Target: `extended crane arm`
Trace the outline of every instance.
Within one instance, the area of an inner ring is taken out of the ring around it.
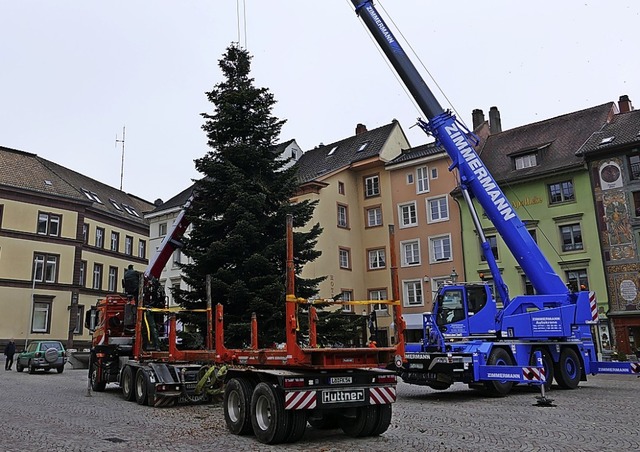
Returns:
[[[443,109],[373,5],[372,0],[351,0],[357,12],[397,72],[427,118],[428,122],[417,120],[425,132],[434,136],[447,152],[452,161],[451,170],[458,168],[461,187],[476,198],[531,282],[538,294],[564,294],[569,292],[562,279],[556,274],[530,234],[476,152],[468,137],[468,132],[456,119],[454,115]],[[494,280],[498,283],[501,279],[500,275],[493,273]]]
[[[167,233],[151,259],[144,273],[145,281],[152,277],[158,278],[174,251],[182,246],[181,240],[190,223],[186,216],[186,211],[194,199],[194,194],[192,194],[184,205],[181,211],[170,229]]]

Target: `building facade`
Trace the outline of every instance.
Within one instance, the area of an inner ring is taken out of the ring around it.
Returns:
[[[612,328],[609,337],[618,351],[628,354],[636,353],[640,346],[640,254],[640,111],[634,110],[627,95],[620,97],[616,114],[584,143],[577,154],[588,163],[591,187],[594,193],[597,225],[607,281],[609,302],[608,313]]]
[[[403,149],[410,148],[407,139],[399,123],[395,120],[389,124],[369,131],[364,125],[358,123],[354,136],[306,151],[297,163],[300,189],[296,200],[319,201],[309,225],[319,223],[323,230],[316,247],[323,252],[319,258],[305,266],[301,275],[305,278],[327,277],[319,286],[319,298],[332,298],[340,296],[344,301],[391,300],[391,285],[389,261],[389,226],[394,220],[390,172],[385,170],[385,163],[399,155]],[[343,311],[357,315],[369,315],[372,310],[376,312],[378,340],[381,344],[391,344],[393,337],[391,311],[386,304],[371,305],[343,305]]]
[[[90,344],[90,335],[84,326],[84,311],[109,292],[123,292],[121,281],[125,268],[130,264],[142,272],[147,264],[148,244],[148,226],[142,215],[153,208],[152,204],[28,152],[0,147],[0,307],[3,317],[0,327],[0,340],[4,341],[14,337],[19,350],[31,339],[61,340],[71,347],[82,347]]]

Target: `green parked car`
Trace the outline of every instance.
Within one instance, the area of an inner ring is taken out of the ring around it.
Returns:
[[[26,350],[17,355],[16,368],[17,372],[22,372],[27,367],[31,375],[38,369],[43,369],[46,371],[55,368],[58,373],[62,373],[67,360],[66,352],[62,343],[58,341],[42,340],[29,342]]]

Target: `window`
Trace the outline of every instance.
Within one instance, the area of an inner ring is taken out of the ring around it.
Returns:
[[[346,194],[345,193],[345,187],[344,183],[339,181],[338,184],[338,193],[342,195]]]
[[[527,276],[523,275],[522,276],[523,289],[523,294],[526,295],[535,295],[535,291],[531,282]]]
[[[95,246],[99,248],[103,248],[104,246],[104,238],[105,232],[104,228],[101,228],[97,227],[96,230],[95,242]]]
[[[94,264],[93,273],[93,280],[92,287],[93,289],[102,290],[102,275],[103,265],[101,264],[96,264],[98,263]]]
[[[118,276],[118,268],[116,267],[111,266],[109,267],[108,282],[108,291],[111,292],[117,292],[118,290],[117,286]]]
[[[350,250],[346,248],[339,248],[339,264],[340,268],[345,269],[351,269],[350,252]]]
[[[406,177],[408,186],[409,185],[412,184],[414,184],[414,177],[413,173],[407,173]]]
[[[583,249],[583,244],[580,225],[578,224],[572,224],[570,225],[560,226],[560,230],[562,241],[562,251],[575,251]]]
[[[487,235],[486,238],[488,243],[489,243],[494,259],[497,260],[499,259],[498,255],[497,238],[495,235]],[[486,261],[486,258],[481,248],[481,261]]]
[[[405,241],[400,243],[400,246],[402,255],[401,259],[402,259],[401,265],[404,266],[420,265],[420,249],[418,240],[412,240],[410,241]]]
[[[380,195],[379,176],[375,175],[373,176],[369,176],[364,178],[365,193],[365,197],[372,197]]]
[[[421,280],[417,280],[403,281],[403,295],[404,301],[403,305],[407,307],[416,306],[423,306],[422,285]]]
[[[368,266],[369,270],[375,270],[385,268],[386,265],[385,260],[385,249],[384,248],[380,249],[368,250]]]
[[[115,209],[119,211],[122,211],[122,209],[117,203],[114,199],[109,199],[110,202]]]
[[[173,268],[178,268],[182,260],[182,254],[180,249],[176,249],[173,253]]]
[[[429,239],[430,247],[430,253],[431,261],[434,262],[446,261],[451,260],[451,245],[450,234],[445,236],[433,237]]]
[[[342,204],[338,204],[337,207],[337,226],[343,228],[348,228],[348,208],[347,206]]]
[[[32,333],[50,333],[51,313],[52,301],[42,301],[35,297],[34,296],[34,301],[33,306],[31,330]]]
[[[417,181],[416,190],[417,193],[424,193],[429,191],[428,171],[426,166],[424,167],[420,167],[416,169],[416,183]]]
[[[564,181],[562,182],[556,183],[548,185],[549,203],[554,204],[571,201],[575,200],[574,189],[572,181]]]
[[[368,146],[370,142],[368,141],[364,142],[363,142],[357,150],[356,152],[361,152],[365,150]]]
[[[39,212],[38,216],[38,220],[37,233],[43,235],[55,236],[59,236],[60,232],[60,228],[61,218],[59,215],[50,213],[43,212]]]
[[[146,258],[146,241],[144,240],[139,240],[138,255],[138,257],[142,258]]]
[[[398,208],[399,212],[400,226],[402,228],[409,227],[417,225],[417,218],[416,205],[415,201],[408,203],[399,205]]]
[[[631,155],[633,156],[629,156],[629,161],[630,175],[632,180],[636,180],[640,179],[640,155]]]
[[[448,201],[446,196],[441,197],[427,200],[427,204],[428,218],[429,223],[435,222],[446,221],[449,219],[448,206]]]
[[[97,202],[100,204],[103,204],[101,200],[96,193],[91,191],[84,188],[82,188],[82,190],[85,195],[89,200]]]
[[[84,305],[77,305],[77,311],[75,327],[73,331],[73,334],[78,335],[82,335],[83,333],[84,310]]]
[[[566,271],[566,277],[570,288],[575,291],[580,290],[589,290],[589,283],[587,275],[586,269],[580,269],[574,270]]]
[[[382,218],[382,210],[380,206],[368,208],[366,210],[366,215],[367,227],[374,227],[383,225]]]
[[[634,213],[636,217],[640,216],[640,191],[637,191],[632,193],[633,199],[634,209]]]
[[[334,154],[338,147],[339,146],[334,146],[328,153],[327,155],[330,156]]]
[[[537,160],[537,153],[531,153],[529,154],[522,155],[514,158],[515,169],[518,170],[534,167],[538,165]]]
[[[34,259],[34,281],[49,283],[55,283],[57,280],[57,270],[58,256],[49,254],[35,254]]]
[[[81,261],[80,265],[79,274],[79,285],[83,287],[87,286],[86,285],[86,276],[87,262],[85,261]]]
[[[113,251],[117,252],[119,248],[119,233],[117,232],[112,231],[111,234],[111,248],[110,246],[111,251]]]
[[[343,289],[341,293],[341,301],[353,301],[353,291],[351,290],[347,290]],[[353,306],[351,305],[343,305],[343,311],[346,312],[353,312]]]
[[[158,228],[159,226],[159,236],[163,236],[167,234],[167,223],[159,223]]]
[[[444,286],[447,282],[447,281],[451,281],[451,277],[450,276],[447,276],[443,277],[431,277],[430,282],[432,295],[431,293],[431,300],[434,300],[437,295],[438,295],[440,288]]]
[[[436,168],[432,168],[431,171],[431,179],[437,179],[438,177],[438,169]]]
[[[84,244],[88,244],[89,226],[89,224],[84,222],[82,231],[83,237],[83,242]]]
[[[132,255],[133,241],[133,237],[131,236],[125,236],[125,246],[124,253],[127,255]]]
[[[537,234],[535,229],[530,229],[528,230],[533,240],[533,241],[537,243]]]
[[[369,294],[368,297],[369,300],[387,300],[387,289],[373,289],[368,291]],[[374,304],[372,306],[374,310],[388,312],[388,304]]]

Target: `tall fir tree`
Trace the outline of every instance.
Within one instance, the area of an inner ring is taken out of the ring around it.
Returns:
[[[185,282],[190,286],[190,291],[177,291],[176,295],[180,304],[187,308],[203,307],[206,299],[206,275],[211,275],[212,303],[224,305],[225,341],[229,346],[241,346],[249,341],[251,313],[256,312],[260,334],[260,347],[284,340],[284,316],[286,285],[286,214],[292,214],[295,228],[304,227],[311,219],[315,204],[307,201],[292,203],[297,187],[295,167],[285,168],[286,160],[278,159],[277,143],[284,122],[273,115],[274,97],[267,88],[256,87],[250,75],[251,57],[245,49],[233,44],[228,47],[219,64],[225,79],[206,94],[214,109],[213,114],[203,113],[205,122],[202,128],[207,134],[209,150],[205,156],[196,160],[196,169],[204,176],[194,184],[197,195],[187,213],[192,223],[192,229],[181,250],[194,262],[182,266]],[[321,230],[317,223],[306,232],[294,232],[294,264],[298,276],[304,264],[317,258],[321,253],[314,248]],[[322,279],[303,279],[296,276],[296,296],[307,298],[315,294],[317,285]],[[203,331],[202,317],[182,316],[185,323],[198,323]]]

